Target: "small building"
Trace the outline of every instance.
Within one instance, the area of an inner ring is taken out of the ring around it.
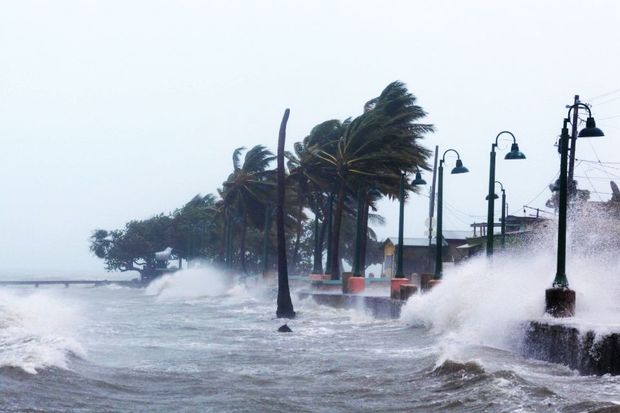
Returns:
[[[417,237],[415,238],[403,238],[403,271],[405,275],[409,275],[413,273],[433,273],[435,266],[436,242],[434,237],[429,245],[429,237]],[[467,243],[467,238],[472,236],[471,231],[443,231],[443,262],[455,263],[468,256],[468,251],[457,248]],[[398,237],[389,237],[383,242],[384,258],[382,272],[382,276],[392,278],[396,270],[396,256],[398,241]]]
[[[514,249],[527,248],[531,243],[531,241],[535,239],[548,227],[550,220],[539,216],[518,216],[508,215],[506,218],[506,248]],[[467,250],[467,255],[472,256],[486,251],[486,243],[487,223],[471,223],[474,235],[467,239],[467,244],[459,247],[460,249]],[[499,248],[501,241],[501,223],[494,223],[494,245]]]
[[[519,233],[538,230],[540,225],[544,226],[548,224],[548,219],[536,216],[520,216],[508,215],[506,218],[506,233]],[[480,237],[486,237],[487,229],[487,222],[475,222],[470,225],[473,229],[473,238]],[[494,223],[494,234],[498,234],[501,233],[501,223]]]

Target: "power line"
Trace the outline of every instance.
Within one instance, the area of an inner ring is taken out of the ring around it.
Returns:
[[[590,101],[598,99],[620,92],[620,89],[615,89],[608,92],[592,97],[588,100]]]
[[[595,161],[591,160],[577,159],[582,162],[598,164],[605,165],[620,165],[620,162],[615,162],[601,161],[599,160]],[[613,169],[620,169],[620,168],[616,168],[610,167]]]
[[[616,115],[614,115],[602,118],[598,118],[599,121],[602,121],[610,119],[619,118],[620,116],[620,114]]]

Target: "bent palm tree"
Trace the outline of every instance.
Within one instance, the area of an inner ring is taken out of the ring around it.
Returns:
[[[342,215],[346,200],[359,190],[374,188],[384,195],[396,198],[398,193],[400,174],[414,172],[416,167],[428,169],[426,161],[431,152],[420,145],[419,141],[425,133],[433,131],[433,125],[414,123],[426,115],[422,108],[415,104],[415,98],[401,82],[393,82],[384,89],[380,96],[370,101],[363,114],[351,121],[344,121],[344,133],[337,140],[313,147],[312,170],[316,181],[325,183],[333,182],[337,201],[334,217],[332,240],[331,266],[333,279],[339,278],[340,263],[339,250]],[[409,185],[408,190],[414,189]]]
[[[269,150],[261,145],[256,145],[245,153],[244,162],[240,163],[241,152],[246,148],[238,148],[233,153],[233,162],[234,170],[223,184],[220,194],[223,202],[223,207],[229,233],[232,235],[232,227],[236,221],[240,224],[241,236],[239,243],[239,251],[242,270],[246,272],[245,255],[245,244],[248,222],[258,228],[263,225],[265,205],[274,197],[275,181],[275,171],[266,169],[275,158]],[[230,244],[230,236],[228,241]]]

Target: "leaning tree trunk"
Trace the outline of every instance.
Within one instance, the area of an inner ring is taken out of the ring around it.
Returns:
[[[332,240],[331,272],[331,279],[336,280],[340,279],[341,270],[339,250],[340,244],[340,231],[344,207],[345,189],[344,183],[341,182],[338,193],[338,197],[336,209],[334,213],[334,223],[333,227]]]
[[[284,148],[287,122],[289,116],[290,110],[286,108],[281,124],[279,134],[277,154],[277,234],[278,260],[278,286],[277,307],[276,316],[279,318],[295,318],[295,313],[290,294],[287,265],[285,236],[284,219],[285,187],[284,160]]]

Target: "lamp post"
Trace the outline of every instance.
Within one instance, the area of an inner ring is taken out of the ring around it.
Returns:
[[[443,243],[442,224],[443,192],[443,166],[445,161],[445,157],[448,152],[455,152],[457,156],[456,166],[451,170],[451,174],[458,174],[470,172],[463,164],[459,154],[455,149],[447,149],[444,153],[440,162],[438,170],[437,213],[436,247],[434,280],[438,280],[442,278],[442,251]]]
[[[569,136],[568,127],[571,111],[579,107],[584,107],[588,112],[588,116],[585,128],[579,132],[578,137],[582,138],[589,137],[600,137],[605,135],[596,125],[588,106],[582,103],[577,103],[569,107],[568,114],[563,123],[559,145],[561,158],[560,163],[559,190],[558,221],[557,271],[551,288],[546,290],[545,294],[546,302],[546,312],[555,317],[569,317],[574,315],[575,307],[575,291],[568,288],[569,284],[566,274],[566,235],[567,215],[568,181],[567,171],[568,167]]]
[[[506,193],[502,183],[498,181],[495,183],[499,183],[501,187],[502,195],[502,199],[501,230],[501,244],[503,250],[505,248],[506,228]]]
[[[503,185],[500,181],[495,181],[495,183],[500,185],[502,193],[502,203],[501,226],[501,245],[503,249],[505,246],[506,222],[506,194]],[[497,199],[498,197],[495,193],[492,198]],[[488,200],[489,196],[487,195],[484,199]]]
[[[489,187],[488,195],[487,197],[488,203],[487,226],[486,255],[489,257],[493,255],[494,217],[494,193],[495,179],[496,157],[495,149],[497,149],[499,137],[503,134],[508,134],[512,137],[513,141],[510,152],[505,157],[506,160],[526,159],[525,155],[520,151],[514,135],[508,131],[501,131],[496,137],[495,141],[492,145],[490,155]]]
[[[403,257],[404,243],[403,239],[404,225],[404,220],[405,174],[401,173],[400,181],[399,204],[400,209],[399,212],[399,233],[398,238],[397,261],[397,268],[393,278],[405,278],[403,267]],[[426,185],[426,181],[422,178],[418,167],[415,178],[411,183],[412,186]]]

